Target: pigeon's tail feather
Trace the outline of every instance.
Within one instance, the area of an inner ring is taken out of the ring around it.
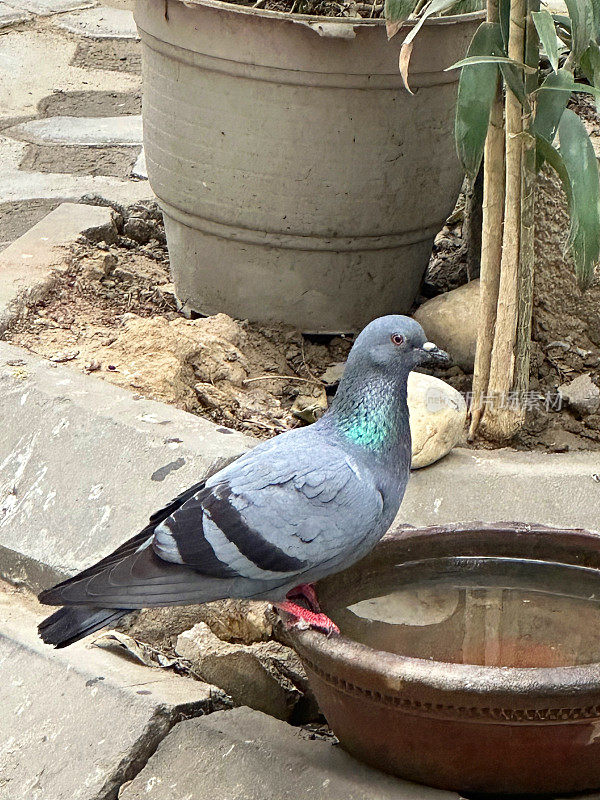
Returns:
[[[38,627],[38,631],[43,641],[58,648],[65,647],[118,620],[130,612],[122,609],[110,609],[76,605],[61,608],[41,622]]]

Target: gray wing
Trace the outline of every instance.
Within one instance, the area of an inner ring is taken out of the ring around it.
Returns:
[[[200,603],[222,598],[267,596],[279,587],[294,585],[318,569],[331,573],[355,551],[381,519],[383,500],[370,474],[334,446],[320,443],[316,448],[296,446],[292,439],[283,447],[284,436],[256,448],[203,483],[190,488],[152,517],[147,528],[98,564],[43,593],[43,601],[52,604],[81,604],[123,609],[175,604]]]
[[[249,454],[210,479],[203,490],[188,500],[157,527],[153,545],[155,552],[162,558],[206,572],[208,562],[213,576],[230,577],[237,576],[263,582],[287,583],[288,579],[344,557],[357,547],[376,525],[382,515],[383,499],[369,472],[334,445],[319,446],[317,455],[310,449],[258,452]]]

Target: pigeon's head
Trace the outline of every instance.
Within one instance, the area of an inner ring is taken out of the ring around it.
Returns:
[[[367,325],[356,339],[348,360],[361,366],[379,369],[393,373],[407,373],[416,367],[431,363],[449,363],[450,359],[447,353],[428,340],[421,325],[412,318],[399,315],[389,315],[376,319]]]

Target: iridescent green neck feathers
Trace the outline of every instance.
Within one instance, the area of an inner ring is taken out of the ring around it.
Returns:
[[[395,448],[401,435],[408,435],[408,416],[406,379],[393,380],[377,374],[359,386],[353,381],[341,385],[331,407],[336,429],[355,444],[375,453],[381,453]]]

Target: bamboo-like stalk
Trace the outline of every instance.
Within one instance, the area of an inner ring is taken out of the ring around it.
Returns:
[[[497,93],[492,107],[484,152],[484,176],[482,222],[479,320],[472,391],[471,418],[469,438],[473,438],[484,410],[484,398],[487,392],[495,324],[502,250],[502,231],[505,178],[504,151],[504,123],[502,81],[498,78]],[[487,22],[499,22],[499,0],[487,0]]]
[[[530,103],[530,109],[523,115],[523,149],[521,207],[521,234],[518,291],[518,315],[515,352],[515,369],[513,389],[521,404],[521,415],[524,419],[524,400],[529,388],[529,382],[534,273],[534,234],[535,188],[537,175],[536,166],[536,142],[531,132],[535,106],[535,91],[537,87],[537,73],[531,73],[526,76],[525,83],[526,92]],[[540,4],[539,0],[528,0],[525,49],[525,63],[537,69],[539,58],[539,39],[531,13],[539,10]]]
[[[485,437],[500,441],[511,438],[520,426],[519,409],[512,404],[510,395],[514,377],[515,355],[514,351],[517,325],[517,300],[521,215],[521,173],[523,142],[522,110],[520,102],[508,88],[505,101],[506,134],[505,138],[506,170],[503,238],[495,332],[491,355],[488,388],[488,402],[482,422]],[[508,53],[509,57],[520,62],[524,59],[526,0],[511,0]]]

